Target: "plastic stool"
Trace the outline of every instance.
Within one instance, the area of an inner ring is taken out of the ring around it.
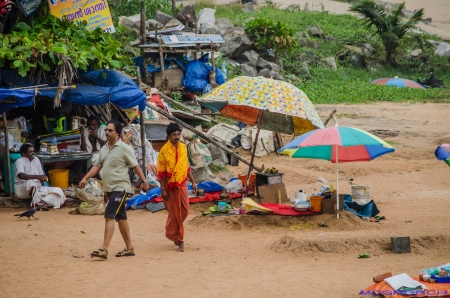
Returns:
[[[66,117],[60,117],[56,122],[55,118],[47,118],[44,114],[43,116],[44,124],[46,129],[48,133],[59,132],[66,131],[67,129],[67,122]],[[56,127],[55,128],[53,123],[56,123]]]

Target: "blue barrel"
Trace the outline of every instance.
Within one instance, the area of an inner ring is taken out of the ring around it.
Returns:
[[[12,188],[12,193],[14,193],[14,182],[15,171],[14,169],[15,165],[15,161],[21,157],[21,153],[10,153],[11,174]],[[4,181],[5,193],[9,194],[9,181],[10,177],[8,177],[7,172],[7,157],[5,152],[3,155],[3,173]]]

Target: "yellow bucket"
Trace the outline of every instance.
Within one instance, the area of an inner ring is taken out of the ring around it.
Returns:
[[[322,202],[323,196],[313,196],[311,197],[310,198],[310,202],[311,206],[314,211],[321,212],[322,210]]]
[[[51,186],[55,187],[59,187],[64,190],[68,188],[69,184],[69,170],[67,169],[54,169],[48,171],[50,179],[50,182]]]

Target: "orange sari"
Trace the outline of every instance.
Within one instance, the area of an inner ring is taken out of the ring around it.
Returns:
[[[166,237],[170,240],[176,242],[184,242],[184,228],[183,224],[189,213],[189,200],[187,182],[187,174],[190,170],[187,153],[187,149],[184,143],[178,143],[178,148],[176,148],[168,141],[160,150],[158,158],[158,179],[168,179],[167,189],[169,200],[163,202],[168,213],[168,217],[166,223]]]

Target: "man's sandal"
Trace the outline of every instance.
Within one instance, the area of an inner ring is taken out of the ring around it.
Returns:
[[[134,249],[135,248],[128,249],[126,248],[120,252],[119,252],[114,256],[118,257],[133,256],[135,256]]]
[[[96,257],[102,258],[103,259],[107,259],[108,251],[103,249],[99,249],[95,251],[94,251],[90,254],[91,256],[91,258]]]

